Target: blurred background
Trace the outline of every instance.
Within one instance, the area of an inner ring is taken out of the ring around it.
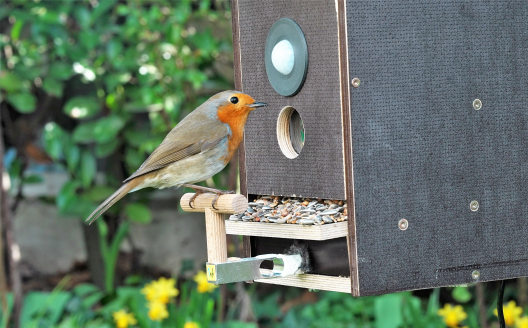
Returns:
[[[497,284],[491,283],[359,298],[344,294],[260,284],[234,284],[218,287],[207,284],[203,271],[206,260],[205,228],[203,214],[184,213],[178,205],[184,190],[144,190],[128,195],[91,226],[85,225],[84,220],[96,206],[120,186],[121,181],[133,173],[173,127],[187,114],[216,92],[234,88],[230,1],[66,0],[0,0],[0,104],[3,187],[0,216],[0,302],[1,306],[0,327],[186,327],[380,327],[499,327],[494,313]],[[506,299],[514,301],[505,308],[508,325],[528,328],[528,318],[522,314],[528,303],[526,282],[525,278],[507,284]],[[203,184],[214,188],[238,190],[238,166],[236,155],[228,168]],[[241,254],[241,239],[231,236],[228,246],[231,257]]]

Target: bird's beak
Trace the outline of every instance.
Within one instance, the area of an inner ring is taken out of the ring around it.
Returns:
[[[255,102],[251,104],[247,107],[254,108],[256,108],[265,106],[269,105],[267,103],[259,102]]]

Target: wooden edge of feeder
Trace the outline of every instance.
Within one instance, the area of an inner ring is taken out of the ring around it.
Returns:
[[[180,204],[183,210],[187,212],[205,212],[205,208],[211,208],[213,212],[227,214],[239,214],[244,212],[248,206],[248,201],[242,194],[226,194],[219,196],[215,206],[216,210],[212,208],[212,203],[216,195],[211,193],[204,193],[197,196],[193,203],[193,207],[189,207],[189,201],[194,194],[195,193],[185,193],[180,200]]]
[[[297,275],[294,275],[283,277],[263,279],[257,279],[256,282],[280,285],[311,289],[349,293],[351,292],[351,281],[350,277],[340,277],[311,274],[301,274]],[[264,272],[264,269],[260,270]]]
[[[338,238],[348,236],[348,221],[320,225],[316,225],[306,226],[294,224],[258,223],[260,222],[248,222],[232,221],[226,220],[225,224],[226,228],[226,234],[235,235],[267,237],[310,240],[325,240]]]

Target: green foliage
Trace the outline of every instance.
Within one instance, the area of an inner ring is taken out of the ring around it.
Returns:
[[[126,215],[130,220],[141,223],[150,223],[152,219],[152,215],[150,210],[146,205],[139,203],[134,203],[130,204],[127,204],[126,208],[125,206],[125,211]]]
[[[466,303],[470,301],[472,297],[472,296],[467,287],[461,286],[457,286],[453,288],[452,292],[452,296],[457,302],[462,303]]]
[[[59,98],[64,115],[70,118],[47,123],[43,132],[45,150],[55,162],[64,167],[70,173],[70,182],[77,187],[64,190],[68,195],[58,195],[57,204],[62,214],[85,217],[89,207],[94,208],[100,200],[91,190],[99,190],[102,185],[117,189],[121,181],[135,171],[171,128],[186,114],[203,102],[208,95],[231,86],[230,78],[224,77],[215,67],[215,62],[231,57],[231,50],[229,22],[225,18],[226,9],[212,10],[209,1],[201,2],[199,7],[191,1],[135,1],[123,2],[109,1],[47,1],[39,2],[9,1],[0,3],[0,13],[7,13],[8,23],[0,32],[0,47],[4,55],[0,60],[0,91],[5,102],[23,115],[38,111],[56,112],[49,99]],[[113,162],[124,162],[125,166],[110,167],[104,172],[97,159],[111,157]],[[142,207],[136,207],[142,212],[137,215],[131,214],[129,209],[126,217],[145,222],[150,220]],[[218,28],[218,20],[223,17],[226,23],[223,31]],[[70,203],[83,203],[82,210],[66,205]],[[95,179],[97,170],[103,172],[101,179]],[[122,202],[116,205],[118,212],[126,205]]]
[[[437,313],[439,306],[439,289],[435,289],[427,302],[407,292],[370,297],[363,297],[355,298],[348,294],[332,292],[321,292],[316,294],[320,296],[316,303],[303,305],[292,309],[284,314],[280,313],[277,303],[280,295],[276,292],[260,301],[254,303],[255,313],[264,324],[260,327],[316,328],[331,327],[341,328],[352,327],[393,328],[406,327],[423,327],[438,328],[445,327]]]
[[[140,285],[119,287],[112,293],[107,293],[92,284],[81,284],[68,291],[62,291],[63,284],[57,287],[52,293],[44,292],[34,292],[28,293],[24,300],[21,327],[58,328],[115,327],[113,313],[122,310],[132,313],[138,324],[133,327],[148,328],[182,328],[187,321],[197,322],[203,328],[214,326],[215,304],[219,294],[216,290],[213,294],[202,294],[197,292],[196,283],[192,281],[185,281],[180,286],[180,295],[172,302],[168,304],[169,317],[160,323],[151,320],[148,316],[147,302],[141,290],[146,281],[142,280]],[[256,324],[233,321],[228,321],[216,327],[251,328],[256,328]]]
[[[84,219],[108,196],[121,185],[121,181],[136,170],[180,119],[216,92],[232,87],[231,76],[225,77],[218,68],[218,62],[229,65],[232,55],[230,23],[226,15],[229,11],[226,6],[212,6],[209,1],[194,2],[189,0],[176,1],[166,0],[124,1],[107,0],[103,1],[0,1],[0,17],[3,23],[0,32],[0,101],[20,117],[29,119],[35,114],[52,120],[32,129],[42,129],[42,143],[48,156],[68,174],[69,178],[55,199],[59,214]],[[105,270],[106,291],[113,290],[116,260],[120,245],[126,236],[130,222],[149,223],[153,217],[144,203],[126,204],[135,198],[144,202],[146,193],[130,195],[115,205],[105,218],[118,222],[117,227],[109,233],[104,222],[99,227]],[[18,157],[9,168],[12,177],[23,177],[24,161]],[[37,183],[40,177],[34,175],[21,179],[20,183]],[[72,326],[63,322],[64,327]]]

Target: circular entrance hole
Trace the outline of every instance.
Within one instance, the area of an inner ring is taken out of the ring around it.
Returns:
[[[291,159],[296,158],[302,150],[305,139],[305,133],[303,123],[300,115],[293,107],[287,106],[282,109],[279,115],[277,123],[277,136],[279,145],[281,150],[285,156]]]

